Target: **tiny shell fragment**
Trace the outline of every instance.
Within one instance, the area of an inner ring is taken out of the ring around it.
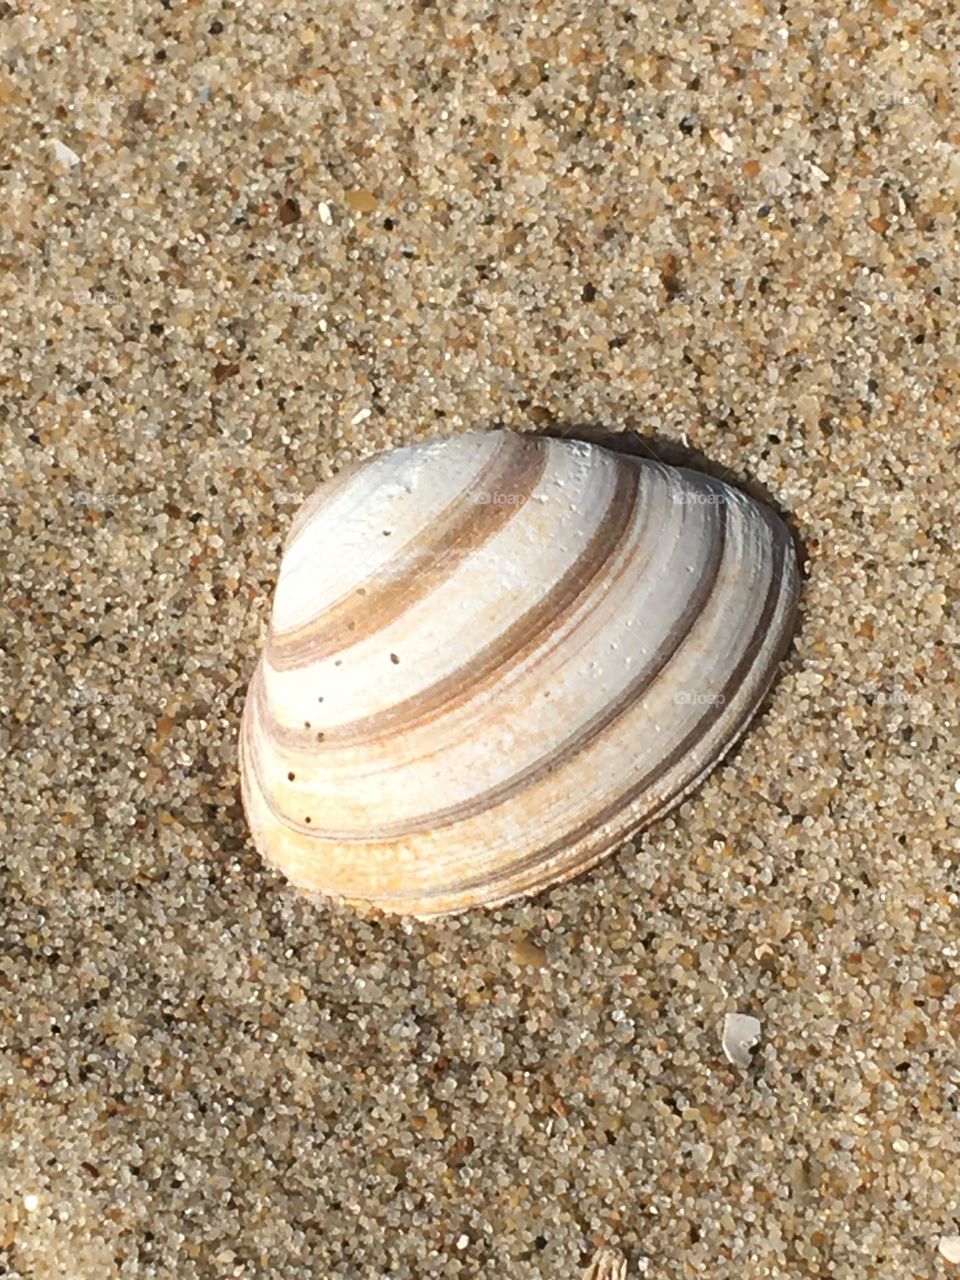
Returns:
[[[626,1280],[627,1270],[626,1261],[620,1251],[607,1247],[602,1247],[595,1255],[583,1276],[583,1280]]]
[[[722,1045],[724,1053],[729,1061],[741,1067],[748,1067],[751,1062],[751,1050],[756,1044],[761,1034],[761,1022],[753,1016],[736,1013],[725,1015],[723,1028]]]
[[[960,1265],[960,1236],[945,1236],[940,1238],[938,1248],[940,1255],[949,1263],[956,1265]]]
[[[72,167],[80,163],[80,156],[58,139],[51,139],[50,144],[53,151],[54,157],[57,162],[67,167]]]

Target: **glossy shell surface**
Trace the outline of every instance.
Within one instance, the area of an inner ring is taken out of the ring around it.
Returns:
[[[257,848],[298,886],[327,897],[425,917],[505,901],[579,874],[685,795],[730,748],[763,698],[790,637],[799,585],[792,542],[780,518],[742,493],[705,475],[571,441],[494,430],[409,446],[353,463],[309,498],[294,521],[283,557],[266,646],[253,677],[244,711],[240,752],[244,803]]]

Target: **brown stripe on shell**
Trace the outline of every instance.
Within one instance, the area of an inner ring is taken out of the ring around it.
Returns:
[[[772,569],[763,607],[749,642],[721,691],[723,701],[710,704],[695,725],[666,757],[627,790],[584,823],[560,839],[513,863],[507,868],[509,881],[518,873],[529,871],[547,860],[576,852],[576,861],[566,872],[560,871],[549,882],[556,883],[589,869],[630,832],[648,824],[659,814],[669,809],[697,784],[739,740],[757,709],[791,640],[791,627],[784,627],[779,644],[771,650],[757,684],[758,696],[733,735],[720,743],[717,753],[703,762],[694,778],[681,780],[678,786],[641,814],[629,814],[630,806],[667,774],[716,724],[750,672],[755,652],[760,649],[780,600],[784,569],[788,563],[786,542],[764,510],[774,535],[773,543],[778,559]],[[381,901],[427,900],[459,894],[482,886],[488,891],[484,901],[497,902],[496,882],[491,882],[488,873],[481,877],[473,877],[432,890],[419,889],[408,894],[378,895]],[[602,827],[621,813],[624,819],[620,834],[612,837]],[[593,830],[599,831],[599,838],[592,845],[584,842]]]
[[[427,531],[416,537],[367,582],[366,595],[359,596],[356,586],[344,599],[301,626],[269,639],[265,658],[275,670],[287,670],[326,658],[379,632],[454,573],[462,562],[495,534],[526,504],[542,478],[549,453],[544,443],[534,437],[503,436],[494,455],[460,494],[430,521]],[[512,502],[479,504],[466,502],[464,495],[471,490],[511,494]]]
[[[620,555],[633,526],[641,473],[637,466],[617,466],[615,486],[605,510],[597,516],[598,526],[580,555],[551,588],[508,629],[461,666],[423,690],[381,712],[325,729],[323,748],[355,747],[415,728],[440,711],[444,713],[461,708],[500,680],[564,625],[585,595],[589,594],[603,569]],[[260,723],[274,744],[291,750],[317,750],[313,733],[279,724],[267,703],[264,681],[255,679],[255,695]],[[642,512],[646,523],[647,507]]]
[[[710,553],[680,615],[655,656],[615,699],[551,751],[508,780],[455,805],[386,826],[368,828],[361,837],[351,832],[325,830],[297,822],[277,811],[262,782],[259,753],[254,744],[251,762],[270,812],[279,823],[306,836],[329,842],[360,843],[401,838],[450,825],[476,816],[510,800],[554,770],[561,767],[610,729],[661,674],[681,647],[690,629],[710,598],[717,580],[726,542],[726,520],[725,503],[721,502],[710,508],[717,527],[709,541]]]

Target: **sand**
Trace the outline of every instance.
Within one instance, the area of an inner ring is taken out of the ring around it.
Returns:
[[[616,4],[148,3],[67,7],[42,0],[3,12],[2,549],[3,561],[3,893],[0,932],[0,1275],[26,1280],[140,1278],[280,1280],[569,1280],[607,1243],[623,1251],[632,1277],[920,1279],[951,1274],[949,1238],[960,1233],[957,644],[957,345],[960,14],[941,5]],[[523,428],[631,430],[767,493],[803,541],[806,574],[798,636],[760,718],[736,753],[675,812],[586,877],[531,901],[424,925],[311,906],[259,862],[239,808],[236,742],[242,698],[266,623],[282,540],[300,500],[346,461],[390,444],[494,424]],[[745,1068],[727,1060],[720,1041],[725,1013],[758,1017],[763,1032]]]

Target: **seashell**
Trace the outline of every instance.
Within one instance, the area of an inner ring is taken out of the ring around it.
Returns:
[[[760,704],[791,635],[799,579],[790,535],[776,515],[738,491],[705,475],[569,440],[497,431],[469,433],[390,451],[350,465],[308,499],[295,518],[283,556],[266,645],[250,685],[240,734],[244,805],[258,850],[297,885],[316,895],[427,917],[528,895],[580,873],[684,797],[730,749]]]
[[[726,1013],[722,1029],[722,1049],[728,1061],[741,1067],[749,1067],[751,1063],[751,1052],[758,1042],[762,1031],[762,1024],[755,1016],[737,1013]]]
[[[627,1266],[625,1258],[618,1250],[608,1247],[602,1247],[596,1252],[583,1276],[583,1280],[626,1280],[627,1274]]]

